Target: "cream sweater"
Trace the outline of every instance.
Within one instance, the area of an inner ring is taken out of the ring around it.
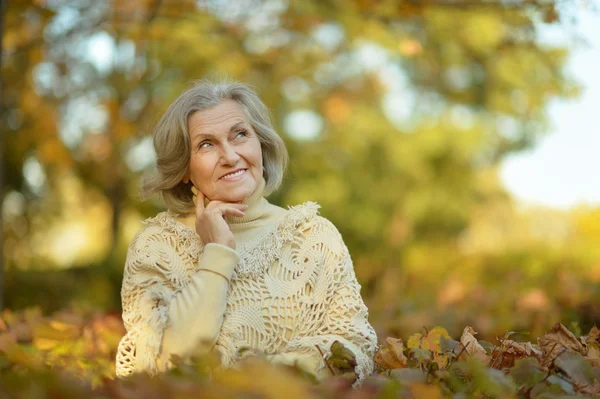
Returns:
[[[311,201],[285,210],[271,204],[262,196],[265,184],[264,178],[254,194],[245,201],[249,205],[245,218],[226,217],[236,241],[236,250],[219,244],[203,244],[194,230],[194,215],[181,221],[167,211],[145,221],[145,227],[134,237],[128,250],[121,293],[124,322],[127,332],[119,344],[116,365],[117,376],[126,376],[136,371],[159,372],[170,368],[170,354],[185,356],[214,347],[220,352],[223,366],[228,367],[249,350],[263,353],[274,362],[289,364],[296,363],[321,378],[329,373],[317,348],[328,354],[331,345],[336,339],[355,352],[359,379],[371,373],[377,342],[376,334],[368,321],[368,311],[362,300],[350,256],[341,236],[332,223],[317,214],[319,206]]]

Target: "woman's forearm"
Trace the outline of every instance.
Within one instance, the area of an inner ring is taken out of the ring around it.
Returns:
[[[226,308],[228,285],[235,266],[239,260],[239,256],[234,250],[220,244],[207,244],[199,262],[199,269],[187,286],[178,293],[169,305],[169,324],[164,333],[161,354],[161,359],[167,361],[172,353],[184,357],[197,350],[208,349],[213,346],[218,337],[223,320],[223,315]]]

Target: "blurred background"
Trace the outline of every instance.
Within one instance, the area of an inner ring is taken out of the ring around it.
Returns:
[[[2,30],[2,171],[3,307],[15,311],[35,306],[44,314],[70,308],[119,315],[121,279],[127,246],[144,219],[165,208],[158,199],[141,203],[138,193],[139,178],[154,165],[151,131],[164,110],[194,79],[229,76],[252,85],[272,112],[276,128],[288,146],[292,162],[281,190],[269,199],[284,207],[309,200],[322,204],[321,214],[338,226],[352,255],[363,295],[380,338],[390,335],[404,338],[424,327],[442,325],[456,338],[467,324],[490,340],[508,330],[527,330],[537,337],[559,321],[577,333],[600,321],[600,142],[597,118],[600,101],[600,18],[596,1],[570,0],[471,1],[431,0],[134,0],[54,0],[12,1],[4,6]]]

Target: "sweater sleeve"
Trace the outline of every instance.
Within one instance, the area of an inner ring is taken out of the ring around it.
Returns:
[[[203,350],[211,348],[217,340],[222,323],[227,301],[228,282],[239,259],[238,253],[234,250],[222,244],[206,244],[204,252],[199,261],[199,270],[192,278],[190,283],[173,298],[169,307],[169,315],[170,325],[165,329],[161,355],[162,359],[167,360],[173,354],[184,356],[198,349]]]
[[[307,251],[320,254],[322,272],[329,282],[327,288],[328,293],[325,302],[323,322],[316,328],[313,334],[297,337],[289,341],[286,350],[282,353],[274,356],[273,361],[288,364],[297,362],[311,370],[320,378],[327,376],[329,372],[316,346],[328,357],[332,343],[337,340],[353,352],[357,361],[356,371],[358,376],[358,384],[373,371],[373,359],[377,346],[377,335],[368,320],[368,310],[361,297],[360,292],[361,287],[357,281],[351,258],[339,232],[331,222],[321,217],[317,217],[310,229],[304,232],[304,236],[298,252]]]
[[[198,270],[188,282],[180,281],[182,276],[186,276],[184,261],[159,226],[151,226],[141,231],[133,240],[128,250],[121,292],[124,324],[127,332],[119,344],[116,361],[116,373],[118,377],[123,377],[135,372],[145,371],[154,374],[167,368],[170,354],[186,355],[202,341],[212,345],[217,338],[221,325],[227,297],[228,281],[239,258],[236,252],[228,247],[217,244],[207,244],[199,261]]]

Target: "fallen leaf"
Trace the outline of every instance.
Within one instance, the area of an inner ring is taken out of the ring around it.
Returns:
[[[541,360],[544,353],[540,349],[528,342],[522,343],[511,340],[504,340],[501,346],[497,348],[493,352],[491,366],[496,369],[503,369],[513,367],[516,361],[520,359],[531,357]]]
[[[342,343],[338,341],[334,341],[330,348],[331,354],[328,359],[329,364],[333,367],[339,370],[343,371],[350,370],[354,370],[357,364],[355,356],[353,352],[349,349],[345,347]]]
[[[583,341],[586,343],[588,351],[586,357],[586,361],[592,365],[596,367],[600,367],[600,330],[594,325],[586,337],[582,337]]]
[[[407,341],[407,348],[411,349],[412,348],[420,348],[421,346],[423,337],[421,333],[415,333],[410,336]]]
[[[565,327],[561,323],[556,323],[552,328],[550,333],[548,333],[538,339],[539,346],[544,354],[542,366],[548,368],[557,356],[565,351],[570,351],[579,353],[585,356],[587,354],[587,350],[577,338]]]
[[[391,369],[404,368],[408,367],[408,360],[403,353],[403,340],[389,337],[386,340],[386,347],[379,350],[375,356],[375,362],[381,367],[385,369]]]
[[[466,354],[469,356],[473,357],[481,361],[486,365],[490,362],[490,357],[474,336],[477,334],[471,326],[467,326],[464,330],[460,340],[460,350],[462,351],[464,347],[464,351],[461,357],[468,357],[464,355]]]
[[[402,359],[406,360],[406,358],[403,353],[403,341],[400,339],[395,338],[391,337],[387,337],[386,339],[386,343],[389,349],[398,359]]]
[[[600,350],[597,345],[593,344],[595,345],[590,345],[588,348],[588,352],[585,358],[588,363],[595,367],[600,367]]]
[[[430,351],[426,349],[416,348],[411,348],[409,354],[410,352],[410,358],[416,360],[419,366],[426,365],[426,364],[430,363],[433,358],[433,353]]]
[[[440,346],[443,352],[447,352],[448,351],[453,352],[457,352],[459,348],[460,343],[450,338],[447,338],[442,336],[440,339]]]
[[[594,325],[591,329],[587,336],[584,337],[584,341],[588,344],[600,344],[600,329],[599,329]]]
[[[441,346],[441,339],[451,339],[446,329],[439,326],[437,326],[428,331],[427,335],[423,336],[419,333],[411,335],[407,343],[407,348],[411,349],[416,348],[428,350],[432,352],[433,356],[433,360],[437,363],[440,368],[446,367],[448,363],[448,358]]]
[[[537,359],[529,357],[517,360],[511,369],[510,374],[514,381],[520,386],[524,386],[528,388],[532,387],[544,379],[544,373],[540,369],[539,363]]]
[[[600,395],[600,383],[596,379],[592,367],[586,362],[584,357],[580,353],[572,352],[564,352],[554,362],[555,366],[561,369],[569,378],[571,380],[576,391],[589,395]]]
[[[563,391],[568,394],[575,394],[575,391],[573,386],[572,383],[561,377],[557,375],[551,375],[546,381],[552,385],[557,385]]]

